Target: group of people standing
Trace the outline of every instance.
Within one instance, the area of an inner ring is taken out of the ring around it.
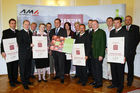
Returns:
[[[52,26],[50,22],[45,25],[44,23],[40,23],[38,28],[40,29],[36,32],[37,23],[33,22],[30,26],[30,21],[28,20],[24,20],[23,23],[23,29],[20,31],[16,30],[16,21],[15,19],[11,19],[9,20],[9,24],[10,28],[6,30],[3,31],[3,33],[2,40],[5,39],[10,38],[17,38],[17,40],[19,51],[19,60],[13,62],[7,63],[9,82],[12,87],[13,87],[17,86],[14,84],[19,84],[22,82],[23,86],[25,89],[29,89],[29,85],[33,85],[33,82],[30,82],[30,77],[35,77],[34,74],[34,67],[36,66],[37,71],[38,75],[38,82],[42,81],[47,82],[46,75],[46,69],[48,69],[51,71],[47,73],[53,73],[54,75],[54,80],[59,79],[62,84],[64,83],[64,75],[68,76],[70,74],[71,66],[71,60],[67,60],[66,57],[65,53],[56,51],[53,51],[49,49],[51,40],[54,35],[64,37],[69,37],[75,39],[75,43],[77,44],[81,43],[84,44],[85,52],[86,66],[75,66],[76,68],[76,72],[74,77],[72,78],[78,78],[80,79],[76,82],[81,85],[84,86],[87,84],[88,80],[88,76],[92,76],[94,82],[91,82],[90,85],[93,85],[94,88],[99,88],[103,86],[103,78],[107,79],[112,80],[112,84],[107,88],[117,88],[117,93],[122,93],[124,85],[124,68],[125,64],[115,63],[109,63],[105,60],[107,56],[107,48],[108,38],[115,37],[125,37],[125,55],[124,59],[125,63],[127,60],[128,70],[127,85],[130,86],[132,85],[134,74],[134,60],[136,52],[136,48],[140,40],[139,27],[140,26],[133,25],[132,22],[132,17],[130,16],[126,16],[125,19],[125,24],[126,25],[122,26],[122,20],[119,16],[113,19],[112,17],[108,17],[106,21],[107,27],[107,28],[103,30],[99,28],[99,24],[98,20],[94,20],[90,19],[88,22],[88,27],[89,29],[87,31],[85,25],[78,22],[74,23],[75,28],[75,32],[71,30],[71,25],[68,21],[64,24],[64,28],[61,27],[61,21],[58,17],[54,20],[54,24],[55,28],[51,29]],[[42,36],[47,37],[48,43],[48,58],[34,59],[32,57],[32,49],[34,46],[32,43],[32,36]],[[3,41],[2,41],[1,46],[1,53],[4,58],[6,57],[5,51],[3,47]],[[19,65],[21,82],[18,81],[18,67]]]

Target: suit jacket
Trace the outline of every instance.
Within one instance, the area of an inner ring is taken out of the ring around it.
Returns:
[[[133,25],[130,26],[129,31],[126,30],[126,26],[127,25],[123,26],[124,31],[125,29],[126,41],[126,51],[128,56],[131,56],[132,54],[136,54],[136,49],[138,44],[140,40],[139,26]]]
[[[90,49],[89,48],[90,44],[89,39],[89,35],[85,32],[81,37],[80,34],[77,35],[75,39],[76,39],[75,42],[77,44],[81,43],[84,44],[85,51],[85,55],[88,56],[89,56],[89,53]]]
[[[115,29],[111,30],[110,35],[110,37],[125,37],[125,42],[126,40],[125,29],[121,28],[117,33]],[[124,55],[126,56],[126,41],[125,44],[125,51]]]
[[[3,33],[1,43],[1,53],[4,52],[3,41],[3,39],[13,38],[17,38],[17,33],[20,31],[16,30],[15,31],[15,32],[10,29],[7,29],[3,31]]]
[[[66,37],[67,37],[67,33],[66,30],[60,27],[59,32],[57,34],[57,35],[56,35],[55,31],[55,28],[51,30],[49,34],[50,38],[51,41],[52,39],[52,38],[54,35],[59,36]]]
[[[32,33],[29,29],[29,33],[27,32],[23,29],[24,30],[22,30],[18,33],[17,38],[19,50],[19,55],[28,55],[28,53],[31,53],[31,49],[32,49],[30,45],[31,45],[32,41]]]
[[[89,41],[89,48],[90,52],[88,53],[90,53],[89,57],[92,57],[92,34],[93,30],[89,32],[89,28],[88,30],[86,30],[87,35],[88,33],[89,39],[88,37]]]

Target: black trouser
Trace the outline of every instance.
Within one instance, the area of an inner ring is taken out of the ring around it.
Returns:
[[[60,79],[64,79],[64,67],[65,63],[64,65],[65,59],[65,54],[60,52],[54,51],[53,52],[54,61],[55,65],[56,77],[59,77]]]
[[[128,73],[127,80],[129,84],[132,84],[134,75],[134,61],[135,55],[130,55],[132,56],[126,57],[126,58],[128,70]]]
[[[71,60],[65,60],[65,68],[64,66],[65,70],[65,74],[70,74],[71,64]]]
[[[79,76],[79,81],[83,83],[87,83],[88,79],[87,72],[87,67],[85,66],[77,66],[78,71],[79,75],[78,78]]]
[[[89,75],[92,75],[92,68],[91,63],[92,59],[89,57],[87,60],[86,66],[87,64],[87,70]]]
[[[123,89],[124,85],[124,64],[116,63],[111,63],[111,68],[112,80],[112,84],[118,87],[118,89]]]
[[[94,81],[95,81],[97,85],[102,85],[102,72],[103,74],[102,69],[102,62],[104,61],[99,61],[98,59],[92,58],[92,76],[94,76]]]
[[[7,68],[8,74],[9,82],[12,83],[16,82],[18,78],[18,61],[15,61],[7,63]]]
[[[35,60],[31,60],[31,75],[29,76],[33,76],[34,75],[35,65]]]
[[[28,54],[20,55],[19,56],[19,62],[20,70],[20,74],[21,80],[23,85],[27,85],[28,84],[31,73],[31,61],[32,63],[31,53],[26,53]]]

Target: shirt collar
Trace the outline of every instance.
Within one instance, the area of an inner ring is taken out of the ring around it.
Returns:
[[[121,28],[116,29],[117,33],[122,27],[119,27]]]
[[[80,36],[82,36],[85,32],[84,33],[80,33]]]
[[[11,30],[15,32],[15,29],[10,28]]]
[[[99,28],[96,28],[98,29],[94,30],[95,33]]]
[[[30,30],[23,29],[27,32]]]
[[[60,29],[60,27],[58,28],[55,28],[55,31],[57,29],[58,32]]]

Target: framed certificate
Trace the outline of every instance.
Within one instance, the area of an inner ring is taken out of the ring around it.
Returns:
[[[17,39],[15,38],[12,38],[8,39],[3,39],[3,44],[6,55],[6,59],[5,59],[8,64],[8,62],[12,62],[18,60],[19,60],[18,52]]]
[[[43,36],[32,36],[32,41],[34,45],[33,50],[33,57],[34,59],[39,58],[48,58],[48,48],[47,41],[47,37]]]
[[[125,40],[124,37],[112,37],[114,38],[109,38],[108,41],[108,46],[107,44],[108,49],[107,54],[108,52],[107,61],[109,62],[116,63],[120,63],[124,64],[124,44]]]
[[[72,59],[73,65],[82,66],[86,66],[85,53],[84,44],[74,44],[72,54]]]

